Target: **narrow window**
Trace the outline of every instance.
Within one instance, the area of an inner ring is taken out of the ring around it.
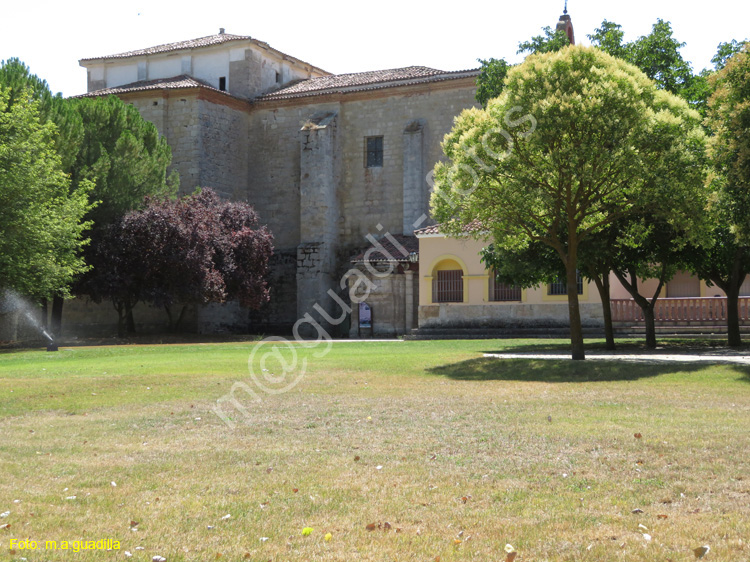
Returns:
[[[277,84],[280,84],[282,80],[280,71],[279,73],[277,70],[275,74],[275,79]]]
[[[433,301],[438,303],[457,302],[463,302],[463,270],[446,270],[436,271],[437,275],[433,282]]]
[[[567,285],[565,277],[560,276],[552,283],[548,285],[547,295],[567,295]],[[576,272],[577,278],[577,293],[582,296],[583,293],[583,280],[579,272]]]
[[[376,137],[366,137],[366,168],[377,167],[383,167],[383,136],[378,136]]]
[[[490,301],[496,302],[511,301],[521,301],[522,291],[520,286],[516,285],[510,285],[499,282],[493,273],[490,277],[490,285],[489,289],[490,293]]]
[[[219,80],[219,90],[224,91],[226,91],[226,77],[220,77]]]

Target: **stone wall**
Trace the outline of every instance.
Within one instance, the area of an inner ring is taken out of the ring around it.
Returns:
[[[518,303],[499,303],[480,305],[446,304],[419,305],[419,329],[441,328],[446,329],[459,328],[556,328],[569,326],[568,306],[557,303],[536,304]],[[603,327],[602,307],[600,303],[579,303],[582,325],[586,327]]]
[[[289,326],[318,304],[332,316],[338,316],[338,308],[326,291],[336,288],[354,250],[368,244],[367,235],[409,233],[417,226],[428,224],[429,185],[426,176],[442,155],[440,144],[459,111],[474,104],[474,87],[470,80],[452,84],[397,87],[375,92],[316,97],[291,101],[263,102],[242,106],[238,100],[209,99],[199,89],[133,95],[125,99],[138,107],[144,117],[154,123],[173,149],[173,168],[180,173],[181,193],[190,193],[197,187],[212,187],[224,197],[250,202],[273,234],[277,259],[273,261],[271,278],[272,302],[245,318],[236,311],[228,315],[240,323],[276,330],[283,325]],[[366,137],[383,136],[383,167],[366,167]],[[250,51],[232,62],[237,77],[261,63]],[[215,311],[198,316],[211,326],[222,324]]]
[[[368,244],[367,235],[381,236],[386,233],[410,233],[418,219],[429,212],[429,186],[426,176],[442,156],[441,141],[452,126],[454,116],[474,104],[474,85],[464,84],[459,87],[433,90],[429,87],[395,89],[370,95],[348,95],[305,99],[299,102],[262,102],[255,105],[250,116],[250,130],[248,198],[274,234],[277,248],[285,252],[300,246],[298,256],[298,319],[315,304],[331,303],[325,292],[337,284],[356,248]],[[306,124],[327,114],[333,116],[330,126],[314,131],[316,146],[320,144],[319,136],[335,130],[334,152],[319,149],[305,161],[303,144],[310,141],[310,131],[303,131]],[[371,136],[384,136],[383,167],[366,168],[365,139]],[[331,170],[328,179],[322,181],[321,167]],[[325,266],[333,252],[337,254],[336,263]],[[335,201],[331,199],[331,181],[335,189]],[[299,285],[302,279],[307,279],[308,289]]]
[[[172,163],[169,170],[177,170],[180,177],[180,194],[191,193],[201,183],[201,138],[199,104],[197,91],[193,93],[173,93],[166,95],[161,92],[152,96],[134,96],[122,97],[126,102],[134,105],[145,119],[155,124],[160,134],[165,137],[172,150]]]
[[[84,297],[65,301],[62,322],[62,334],[64,340],[70,340],[79,337],[112,337],[117,336],[118,324],[118,315],[112,304],[108,301],[97,304]],[[168,321],[166,313],[162,308],[156,308],[140,303],[134,307],[133,314],[136,325],[136,330],[143,333],[162,332],[167,331]],[[181,328],[190,331],[196,330],[196,312],[191,306],[186,313]]]
[[[365,284],[357,274],[348,277],[349,290],[354,292],[354,296],[358,302],[352,304],[352,313],[349,336],[354,338],[403,336],[417,326],[418,278],[414,269],[406,269],[406,264],[392,266],[384,263],[366,265],[358,264],[357,268],[370,282]],[[358,301],[366,302],[371,308],[372,328],[360,328]],[[409,266],[415,268],[415,263]]]
[[[248,151],[250,134],[248,113],[243,111],[207,100],[199,100],[197,105],[199,129],[200,133],[198,145],[200,154],[198,183],[199,187],[211,187],[224,198],[243,201],[247,201]]]

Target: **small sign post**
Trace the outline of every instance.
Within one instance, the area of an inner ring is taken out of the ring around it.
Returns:
[[[368,304],[364,302],[359,302],[359,329],[372,329],[372,308]]]

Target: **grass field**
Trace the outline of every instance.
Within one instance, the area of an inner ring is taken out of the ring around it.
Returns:
[[[694,561],[692,549],[707,544],[712,548],[703,560],[746,561],[750,555],[750,366],[510,360],[482,358],[482,352],[550,347],[555,341],[491,341],[337,343],[325,356],[320,349],[296,349],[297,366],[306,372],[288,392],[264,392],[258,384],[277,389],[292,379],[278,380],[281,361],[292,361],[291,351],[253,359],[254,380],[247,366],[254,343],[62,348],[59,352],[15,351],[0,354],[0,516],[0,559],[90,561],[127,559],[150,561],[156,555],[168,560],[299,561],[504,561],[508,542],[519,552],[516,561]],[[73,550],[73,541],[119,540],[120,550]],[[213,410],[234,386],[238,407],[222,402],[232,430]],[[37,550],[11,549],[11,540],[37,540]]]

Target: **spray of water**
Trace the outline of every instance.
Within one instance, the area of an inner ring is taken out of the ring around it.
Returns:
[[[50,343],[53,342],[53,338],[44,328],[35,313],[39,309],[14,291],[10,290],[4,290],[0,296],[0,313],[9,313],[16,312],[26,320],[33,329],[44,336]]]

